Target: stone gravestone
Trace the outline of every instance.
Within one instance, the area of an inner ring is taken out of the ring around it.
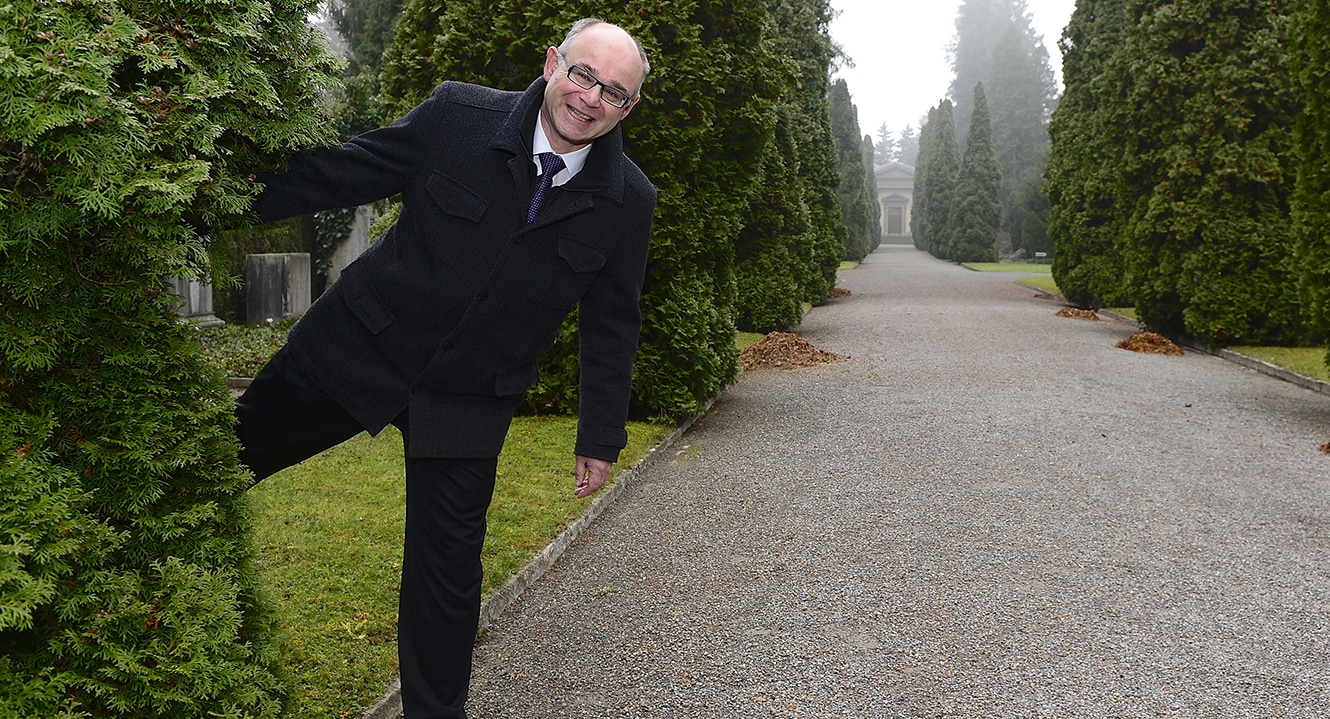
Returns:
[[[214,314],[211,284],[195,279],[171,278],[171,292],[177,297],[176,308],[177,313],[200,327],[214,327],[224,325],[223,321]]]
[[[268,253],[247,255],[245,275],[246,323],[251,326],[273,323],[303,313],[311,305],[311,266],[309,253]]]

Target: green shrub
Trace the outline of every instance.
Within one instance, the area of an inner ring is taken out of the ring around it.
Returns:
[[[205,277],[211,272],[202,236],[244,223],[252,188],[246,174],[321,136],[315,106],[334,65],[323,40],[303,22],[311,4],[250,0],[216,3],[16,0],[0,8],[0,171],[7,179],[0,196],[0,493],[6,500],[0,512],[0,717],[279,717],[284,694],[268,616],[252,567],[245,492],[250,479],[237,462],[231,410],[220,374],[205,364],[188,328],[176,316],[163,277]]]

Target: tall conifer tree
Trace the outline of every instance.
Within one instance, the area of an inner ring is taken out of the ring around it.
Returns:
[[[928,112],[919,134],[918,149],[914,166],[915,170],[913,187],[910,226],[913,244],[918,249],[927,251],[929,247],[926,218],[928,210],[927,206],[928,196],[927,187],[928,167],[937,121],[938,107],[932,107]]]
[[[874,232],[873,210],[876,200],[869,201],[866,170],[864,166],[861,136],[859,129],[856,109],[852,102],[847,83],[844,79],[838,79],[832,83],[829,100],[832,133],[835,139],[840,171],[839,197],[843,222],[847,232],[844,258],[853,261],[861,260],[872,248],[872,236]]]
[[[1102,100],[1114,93],[1103,73],[1109,60],[1125,41],[1127,0],[1079,0],[1061,39],[1065,90],[1050,124],[1051,150],[1046,172],[1049,203],[1048,234],[1054,245],[1052,275],[1067,300],[1087,308],[1130,305],[1118,243],[1129,215],[1129,207],[1121,198],[1122,147],[1106,132],[1108,116]]]
[[[1300,271],[1298,279],[1303,310],[1318,339],[1330,337],[1330,75],[1325,71],[1330,65],[1330,12],[1322,3],[1309,0],[1294,0],[1291,21],[1290,36],[1291,60],[1298,96],[1304,105],[1296,126],[1297,145],[1301,159],[1292,207],[1292,217],[1295,241],[1295,265]],[[1330,352],[1325,360],[1330,367]]]
[[[983,82],[989,99],[993,144],[1004,176],[1000,197],[1004,209],[1003,228],[1011,233],[1014,246],[1021,249],[1023,224],[1015,199],[1018,191],[1027,178],[1041,176],[1047,157],[1047,121],[1057,101],[1057,87],[1043,39],[1035,32],[1025,0],[964,0],[957,13],[956,38],[952,50],[953,80],[948,94],[955,101],[954,120],[958,137],[967,137],[974,108],[971,93],[975,83]]]
[[[882,219],[876,175],[875,148],[871,136],[863,135],[863,161],[866,177],[866,193],[871,211],[868,229],[870,243],[869,252],[880,247],[882,231]]]
[[[953,107],[951,101],[944,99],[937,108],[930,126],[930,148],[923,189],[924,196],[923,225],[928,251],[935,256],[944,259],[952,259],[955,251],[952,245],[954,235],[951,223],[952,204],[955,198],[955,185],[960,163],[960,158],[953,119]]]
[[[839,207],[835,193],[837,175],[834,142],[830,134],[827,92],[828,71],[834,52],[827,29],[831,10],[826,0],[769,0],[768,44],[781,72],[781,94],[776,109],[778,120],[773,140],[763,157],[763,182],[756,187],[736,249],[736,305],[739,329],[761,331],[792,327],[801,321],[804,302],[818,304],[827,298],[843,253]]]
[[[1175,0],[1167,3],[1139,0],[1133,3],[1132,30],[1106,69],[1107,86],[1127,89],[1112,97],[1107,118],[1107,139],[1123,147],[1123,182],[1131,211],[1121,245],[1128,281],[1140,318],[1153,329],[1172,334],[1185,333],[1211,344],[1293,342],[1300,333],[1290,239],[1289,196],[1293,186],[1292,119],[1298,111],[1289,68],[1285,3],[1262,0]]]
[[[992,262],[998,260],[997,237],[1000,225],[1001,207],[998,197],[1001,181],[1001,172],[992,144],[988,107],[982,83],[978,83],[973,90],[973,112],[966,147],[956,180],[954,197],[950,210],[950,242],[948,246],[950,258],[959,262]]]
[[[0,717],[269,717],[281,715],[283,690],[268,616],[253,572],[245,491],[251,479],[237,461],[230,399],[220,374],[204,365],[190,328],[179,321],[162,278],[209,276],[205,237],[211,231],[246,223],[249,200],[257,190],[247,173],[274,167],[295,148],[330,139],[317,108],[336,68],[323,36],[304,22],[312,7],[304,2],[144,3],[15,1],[0,8],[0,141],[4,183],[0,195],[0,532],[8,546],[0,555]]]

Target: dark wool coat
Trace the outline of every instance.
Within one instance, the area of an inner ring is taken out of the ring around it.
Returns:
[[[258,176],[265,186],[254,207],[265,221],[337,207],[356,206],[401,193],[402,211],[395,225],[348,267],[291,330],[288,347],[299,368],[373,434],[408,410],[412,457],[488,457],[498,455],[513,413],[538,375],[537,358],[551,347],[562,321],[578,303],[581,369],[577,454],[614,461],[625,444],[631,373],[641,322],[639,304],[656,193],[640,169],[623,155],[620,127],[595,141],[584,168],[568,184],[551,190],[536,221],[527,227],[524,216],[536,183],[530,145],[546,82],[540,78],[522,93],[447,81],[401,120],[336,147],[296,156],[285,173]]]

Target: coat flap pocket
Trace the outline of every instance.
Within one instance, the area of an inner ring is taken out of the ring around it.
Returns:
[[[348,307],[361,321],[371,334],[378,334],[394,321],[395,317],[385,306],[370,280],[358,271],[348,272],[344,271],[336,284],[342,287],[343,296]]]
[[[592,272],[600,270],[606,262],[606,254],[599,248],[568,236],[560,236],[558,243],[558,250],[560,255],[574,272]]]
[[[445,214],[474,222],[479,222],[487,210],[488,202],[481,196],[456,180],[436,171],[427,179],[426,188],[433,200]]]
[[[517,395],[525,392],[528,387],[535,382],[539,375],[539,371],[537,362],[532,362],[516,369],[500,374],[495,381],[495,395],[499,397]]]

